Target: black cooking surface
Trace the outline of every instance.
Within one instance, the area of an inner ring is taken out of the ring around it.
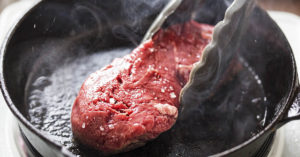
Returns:
[[[274,133],[270,135],[266,141],[259,150],[260,151],[257,151],[255,156],[252,157],[267,157],[273,145],[274,140],[275,136],[275,133]],[[21,131],[21,136],[25,145],[21,147],[24,148],[24,152],[29,156],[32,157],[43,157],[38,152],[31,144],[27,139]],[[177,154],[178,157],[182,156],[181,154]]]
[[[13,103],[23,116],[48,139],[48,144],[54,144],[49,141],[54,141],[65,146],[75,154],[89,155],[94,152],[77,144],[72,138],[69,119],[71,106],[82,82],[92,72],[111,62],[113,58],[122,56],[130,51],[122,51],[127,47],[133,48],[138,43],[156,14],[150,14],[138,20],[122,13],[122,6],[110,7],[115,2],[99,3],[93,0],[88,1],[46,0],[29,14],[18,27],[8,46],[8,51],[5,55],[4,68],[5,83]],[[292,84],[291,80],[293,73],[291,53],[288,44],[279,29],[266,14],[257,7],[251,15],[251,21],[248,27],[246,35],[241,39],[242,46],[238,49],[234,66],[228,73],[238,65],[243,69],[226,79],[226,83],[221,84],[209,100],[202,102],[207,106],[204,113],[200,110],[196,111],[187,122],[179,122],[170,130],[144,146],[128,153],[124,153],[116,156],[169,156],[196,156],[213,154],[232,147],[250,138],[271,122],[280,110]],[[205,12],[206,8],[210,8],[214,12],[206,12],[205,16],[192,16],[199,22],[214,24],[223,18],[225,1],[215,0],[220,3],[206,2],[203,9],[197,10],[198,14]],[[142,24],[136,29],[132,29],[132,24]],[[230,94],[226,94],[227,90],[234,91]],[[224,112],[215,113],[219,109]],[[168,21],[169,25],[175,21]],[[213,7],[213,3],[219,5]]]
[[[159,157],[168,156],[205,156],[215,154],[235,146],[250,138],[261,130],[265,125],[267,110],[267,102],[261,81],[258,76],[248,64],[241,58],[236,58],[236,64],[228,69],[228,77],[226,82],[219,85],[219,89],[210,97],[199,106],[199,109],[194,111],[188,120],[178,121],[173,128],[147,144],[143,147],[117,156],[155,156]],[[50,49],[53,53],[45,53],[34,66],[38,68],[30,76],[27,83],[25,104],[28,104],[28,118],[33,125],[44,133],[50,139],[65,146],[76,155],[89,156],[96,153],[88,153],[92,150],[82,151],[84,148],[74,141],[72,134],[70,120],[71,109],[81,85],[90,74],[108,64],[115,58],[124,56],[130,52],[132,48],[121,48],[89,54],[84,53],[88,50],[81,48],[76,48],[76,55],[63,60],[55,70],[51,70],[52,65],[59,53],[63,53],[67,49],[57,49],[62,42],[53,40],[51,46],[57,42],[57,47]],[[39,47],[45,48],[49,45],[37,43],[35,46],[35,51],[43,51]],[[236,66],[240,67],[239,72],[232,75],[230,71],[234,70]],[[229,89],[233,92],[230,94],[225,94]],[[235,109],[232,112],[231,108]]]

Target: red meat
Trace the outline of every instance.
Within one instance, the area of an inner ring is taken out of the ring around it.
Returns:
[[[146,42],[138,47],[131,53],[122,58],[117,58],[109,65],[90,75],[84,83],[81,88],[73,106],[71,120],[74,137],[84,144],[98,150],[107,153],[116,153],[130,150],[143,145],[147,141],[155,138],[161,133],[170,129],[175,122],[178,115],[179,99],[178,99],[180,91],[188,80],[190,71],[194,63],[198,61],[205,46],[210,42],[213,28],[212,26],[191,21],[184,24],[180,24],[174,25],[164,30],[160,30],[151,40]]]

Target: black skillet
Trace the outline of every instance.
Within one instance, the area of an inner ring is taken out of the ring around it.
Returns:
[[[126,47],[134,48],[139,42],[156,15],[168,0],[164,0],[153,8],[139,0],[129,0],[125,3],[121,0],[104,0],[100,1],[92,0],[46,0],[39,3],[26,13],[12,29],[5,40],[1,50],[1,88],[7,104],[17,119],[23,135],[38,152],[41,156],[74,156],[78,154],[85,156],[97,155],[97,153],[81,146],[72,141],[74,149],[69,150],[61,144],[33,125],[30,115],[29,94],[32,85],[39,76],[50,76],[56,71],[61,69],[73,60],[79,59],[96,54],[106,54],[101,51]],[[172,130],[162,134],[159,138],[136,150],[118,155],[119,156],[205,156],[209,155],[224,156],[253,156],[269,138],[273,132],[284,124],[292,120],[299,119],[299,105],[297,97],[298,91],[298,80],[294,56],[286,39],[281,31],[266,13],[259,8],[255,8],[250,17],[251,21],[247,29],[248,34],[241,38],[240,54],[259,77],[262,83],[267,102],[260,105],[267,107],[266,123],[249,137],[240,139],[235,137],[235,132],[227,136],[231,138],[222,139],[224,143],[216,141],[213,134],[209,132],[202,138],[195,140],[206,142],[207,146],[201,145],[195,145],[195,141],[190,139],[181,141],[177,133],[181,128],[176,124]],[[168,21],[166,25],[186,21],[189,14],[185,14],[187,10],[192,11],[193,18],[197,21],[214,25],[222,20],[229,1],[217,0],[209,0],[192,6],[183,4],[174,15],[173,21]],[[98,67],[111,61],[104,57],[98,61],[94,61]],[[73,77],[77,76],[75,71],[65,71],[64,75]],[[214,116],[208,115],[207,122],[213,124]],[[131,9],[133,4],[139,4],[138,10]],[[223,91],[230,87],[223,86],[220,91]],[[190,127],[194,131],[202,128]],[[63,105],[70,107],[71,102]],[[135,13],[144,10],[144,14]],[[112,52],[110,56],[119,56]],[[216,98],[223,97],[216,93]],[[219,103],[215,99],[212,103]]]

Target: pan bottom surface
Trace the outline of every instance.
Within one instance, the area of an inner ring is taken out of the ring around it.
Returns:
[[[254,157],[268,157],[270,156],[269,152],[270,153],[271,148],[273,148],[274,139],[275,139],[277,135],[276,133],[272,133],[267,139],[266,141],[259,150]],[[26,149],[23,151],[27,152],[26,154],[31,156],[34,157],[42,157],[42,156],[32,145],[28,140],[25,135],[24,135],[22,131],[20,131],[20,135],[23,141],[22,143],[26,144],[24,146],[23,144],[23,149]]]
[[[217,101],[207,101],[205,103],[214,105],[224,101],[222,109],[227,108],[232,109],[234,114],[228,115],[229,111],[225,110],[221,114],[209,115],[205,118],[197,117],[193,117],[183,125],[179,122],[170,130],[162,134],[156,139],[147,143],[144,147],[139,148],[132,151],[116,155],[121,157],[144,156],[170,157],[173,156],[206,156],[221,152],[234,146],[250,138],[262,129],[265,123],[266,113],[266,101],[262,86],[258,77],[252,69],[242,60],[239,61],[243,68],[237,76],[232,77],[227,85],[220,87],[220,93],[224,93],[224,91],[229,89],[233,91],[231,95],[220,95],[216,94]],[[35,66],[38,70],[31,74],[27,85],[25,99],[25,104],[28,104],[28,119],[32,124],[51,140],[59,143],[68,148],[74,155],[85,156],[101,156],[101,153],[91,150],[80,145],[73,140],[70,121],[71,108],[79,90],[82,84],[88,75],[108,64],[115,58],[122,57],[130,52],[132,48],[120,48],[106,51],[88,54],[84,53],[80,55],[66,58],[58,67],[49,72],[44,74],[46,65],[41,65],[42,59]],[[227,134],[232,134],[235,130],[240,135],[229,139]],[[249,120],[249,124],[245,127],[240,126]],[[50,57],[43,56],[46,60]],[[193,118],[199,119],[194,122]],[[206,113],[213,113],[212,110]],[[191,130],[188,133],[185,129]],[[218,113],[220,111],[213,111]]]
[[[56,69],[49,75],[41,75],[42,72],[37,72],[37,74],[33,74],[31,80],[34,82],[29,81],[26,95],[28,107],[28,117],[31,123],[45,134],[48,138],[65,146],[72,150],[76,150],[77,144],[73,142],[70,120],[71,109],[78,92],[85,79],[92,73],[110,63],[116,58],[122,57],[130,52],[131,48],[119,48],[121,49],[110,50],[83,56],[81,55],[64,60],[60,67]],[[48,57],[42,56],[46,59]],[[40,65],[34,65],[38,67]]]

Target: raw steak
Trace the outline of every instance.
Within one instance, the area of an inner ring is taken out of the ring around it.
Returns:
[[[83,84],[73,106],[71,120],[74,137],[84,144],[88,146],[108,154],[116,153],[133,149],[140,146],[144,145],[146,141],[156,138],[159,134],[170,129],[175,122],[178,115],[179,99],[179,92],[188,80],[190,71],[194,63],[198,61],[205,46],[210,42],[213,28],[212,26],[191,21],[186,23],[174,25],[164,30],[160,30],[151,40],[146,42],[138,47],[131,53],[122,58],[117,58],[109,65],[90,75]]]

